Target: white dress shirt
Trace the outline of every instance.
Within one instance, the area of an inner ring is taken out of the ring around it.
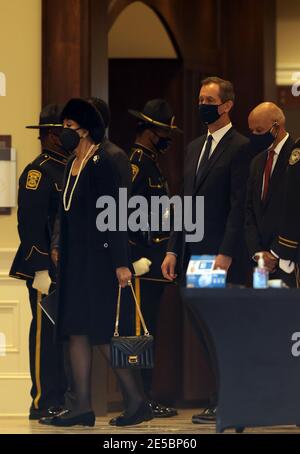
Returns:
[[[232,123],[230,121],[230,123],[225,126],[226,127],[221,128],[213,133],[210,133],[208,130],[207,137],[210,135],[212,136],[212,141],[210,153],[209,158],[211,157],[217,146],[222,139],[225,135],[232,127]],[[198,169],[203,156],[207,141],[207,138],[206,140],[201,151],[198,162],[197,167],[196,173],[198,173]]]

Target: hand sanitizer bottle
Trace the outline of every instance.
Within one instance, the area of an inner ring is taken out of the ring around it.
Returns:
[[[253,278],[253,288],[258,289],[264,289],[268,288],[268,286],[269,272],[266,270],[262,252],[259,255],[258,266],[254,269]]]

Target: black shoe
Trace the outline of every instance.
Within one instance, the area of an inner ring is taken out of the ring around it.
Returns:
[[[32,407],[31,406],[29,416],[29,420],[38,420],[44,417],[53,417],[59,414],[63,411],[63,408],[61,407],[51,407],[47,409],[36,409]]]
[[[126,413],[123,414],[113,419],[115,419],[115,426],[121,426],[136,425],[146,421],[149,421],[153,419],[153,413],[151,408],[148,402],[143,402],[139,407],[137,411],[132,415],[130,416],[126,416]]]
[[[149,402],[149,405],[151,409],[153,414],[153,418],[167,418],[175,416],[179,415],[178,414],[177,410],[173,408],[163,406],[163,405],[153,402]],[[114,417],[109,421],[109,425],[116,426],[116,421],[118,417]],[[124,417],[124,413],[123,413],[119,416]]]
[[[39,421],[40,424],[47,425],[52,425],[54,418],[69,413],[69,410],[65,409],[63,409],[63,410],[54,416],[42,417]]]
[[[214,423],[216,419],[216,407],[214,408],[208,408],[203,411],[203,413],[196,415],[192,416],[192,422],[195,424],[207,424]]]
[[[93,427],[95,424],[95,416],[94,412],[89,412],[73,416],[71,416],[72,412],[68,411],[68,410],[63,412],[59,415],[51,418],[42,418],[38,423],[45,425],[50,425],[60,427],[70,427],[75,425],[79,425]]]
[[[109,425],[114,426],[116,426],[116,422],[118,418],[123,417],[124,417],[124,413],[125,412],[121,413],[122,414],[109,420]]]
[[[178,415],[178,413],[176,409],[169,407],[164,406],[158,403],[152,401],[149,404],[152,410],[154,419],[155,418],[168,418],[173,417]]]

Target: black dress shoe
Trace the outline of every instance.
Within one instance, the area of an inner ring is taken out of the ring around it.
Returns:
[[[61,416],[65,414],[69,413],[69,410],[65,409],[63,410],[54,416],[42,417],[39,421],[40,424],[47,425],[52,425],[52,423],[55,417]]]
[[[61,407],[51,407],[47,409],[35,409],[31,407],[30,410],[29,416],[29,420],[39,420],[44,417],[51,417],[55,416],[59,414],[63,411],[63,408]]]
[[[124,417],[124,413],[125,412],[121,413],[122,414],[109,420],[109,424],[112,426],[116,426],[116,422],[117,418],[122,417]]]
[[[195,424],[207,424],[214,423],[216,419],[216,407],[214,408],[208,408],[203,411],[203,413],[196,415],[192,416],[192,422]]]
[[[169,407],[164,406],[158,403],[152,401],[149,404],[152,410],[154,419],[155,418],[168,418],[173,417],[178,415],[178,413],[176,409]]]
[[[126,416],[126,413],[123,414],[115,418],[115,426],[121,426],[136,425],[146,421],[149,421],[153,419],[153,413],[151,408],[148,402],[143,402],[134,414],[130,416]]]
[[[58,427],[70,427],[76,425],[87,426],[91,427],[95,425],[95,416],[94,412],[90,412],[84,413],[77,415],[72,416],[72,412],[66,410],[59,415],[51,418],[42,418],[38,423],[45,425],[50,425]]]
[[[153,414],[153,418],[169,418],[175,416],[179,415],[178,414],[177,410],[173,408],[163,406],[163,405],[153,402],[149,402],[149,405],[151,409]],[[114,417],[109,421],[109,425],[116,426],[116,421],[118,417]],[[124,417],[124,413],[123,413],[119,416]]]

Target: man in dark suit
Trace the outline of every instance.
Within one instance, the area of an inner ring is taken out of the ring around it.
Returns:
[[[289,287],[296,287],[295,273],[287,274],[278,267],[278,260],[271,252],[274,240],[277,240],[281,218],[278,209],[283,206],[283,181],[294,144],[293,140],[285,130],[285,117],[281,109],[273,103],[266,102],[257,106],[249,115],[249,128],[251,132],[251,140],[253,147],[261,151],[252,162],[248,184],[246,211],[245,234],[250,258],[257,261],[260,255],[264,257],[265,266],[271,274],[269,278],[282,279]]]
[[[199,98],[199,110],[201,119],[208,125],[208,133],[198,138],[189,144],[185,162],[184,185],[183,196],[192,196],[193,201],[199,196],[204,196],[205,209],[204,224],[204,237],[202,241],[195,243],[186,241],[186,232],[173,232],[169,242],[166,256],[162,266],[163,275],[166,279],[173,280],[177,277],[178,272],[184,276],[190,256],[208,254],[216,256],[215,267],[228,271],[228,282],[238,284],[244,284],[246,280],[245,248],[243,238],[244,212],[244,205],[249,164],[248,145],[248,139],[236,131],[232,126],[230,118],[230,112],[234,104],[234,91],[231,83],[216,77],[210,77],[202,82]],[[212,397],[210,407],[201,414],[193,417],[193,423],[207,423],[215,420],[216,396]],[[214,365],[212,351],[208,348],[206,340],[202,339],[207,351],[210,362]]]

